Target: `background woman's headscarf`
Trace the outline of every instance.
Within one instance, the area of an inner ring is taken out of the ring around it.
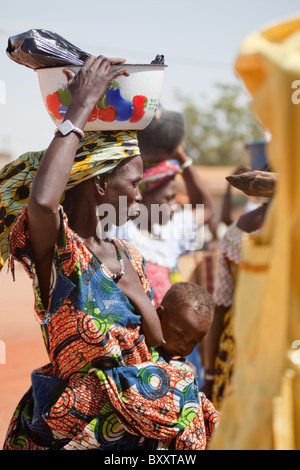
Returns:
[[[142,181],[141,181],[139,186],[142,193],[149,192],[153,190],[165,182],[172,179],[177,174],[181,172],[181,168],[179,162],[176,160],[164,160],[157,163],[144,163],[144,168]]]
[[[83,181],[102,173],[106,173],[114,169],[120,162],[126,158],[141,154],[138,145],[137,136],[135,131],[106,131],[99,133],[92,132],[85,134],[78,147],[66,190],[71,188]],[[37,152],[29,152],[24,154],[14,161],[8,164],[0,170],[0,271],[9,256],[9,235],[16,218],[23,207],[27,204],[32,184],[39,165],[47,150]]]

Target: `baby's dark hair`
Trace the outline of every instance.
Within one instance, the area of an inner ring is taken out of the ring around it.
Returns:
[[[213,318],[215,306],[212,296],[206,289],[192,282],[177,282],[171,286],[165,295],[161,303],[163,307],[167,305],[171,308],[177,311],[180,306],[187,305],[193,308],[196,315],[201,322],[207,322],[211,323]]]

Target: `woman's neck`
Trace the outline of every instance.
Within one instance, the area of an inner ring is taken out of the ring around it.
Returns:
[[[94,203],[90,203],[86,200],[81,200],[73,203],[67,214],[68,218],[68,222],[70,227],[88,246],[97,244],[99,246],[106,237],[101,228],[101,222],[100,218],[98,214],[98,206]]]

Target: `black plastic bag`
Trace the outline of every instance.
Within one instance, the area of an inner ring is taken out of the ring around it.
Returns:
[[[8,38],[8,46],[6,50],[7,54],[13,61],[26,66],[32,69],[70,65],[82,65],[86,59],[90,54],[86,53],[69,42],[59,35],[43,29],[32,29],[28,31]]]

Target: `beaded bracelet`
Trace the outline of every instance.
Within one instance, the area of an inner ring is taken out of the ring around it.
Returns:
[[[213,381],[215,377],[214,376],[214,375],[206,373],[205,372],[204,378],[209,381]]]
[[[184,162],[181,166],[181,169],[184,170],[188,167],[193,164],[193,161],[190,157],[188,160]]]

